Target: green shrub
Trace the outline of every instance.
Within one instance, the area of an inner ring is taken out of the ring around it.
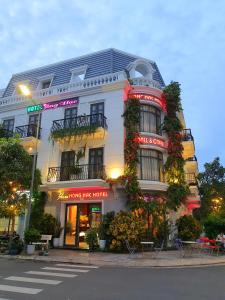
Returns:
[[[93,251],[98,246],[97,229],[95,228],[91,228],[87,230],[85,234],[85,240],[86,242],[89,246],[89,250]]]
[[[201,226],[199,222],[194,218],[190,215],[185,215],[178,219],[176,224],[177,224],[178,233],[178,237],[183,240],[195,240],[199,237],[202,230],[201,231]]]
[[[219,215],[209,215],[203,222],[205,233],[207,237],[212,238],[216,238],[218,234],[223,233],[225,233],[225,216]]]
[[[41,236],[40,232],[36,229],[32,228],[27,229],[24,233],[24,240],[26,244],[30,244],[34,242],[38,242],[40,240]]]
[[[45,234],[54,236],[56,228],[56,225],[57,221],[55,217],[50,214],[44,213],[41,219],[41,221],[39,227],[37,229],[42,233],[40,234]]]
[[[122,251],[126,249],[125,244],[125,240],[127,240],[133,245],[134,245],[138,246],[145,232],[146,222],[139,216],[138,216],[131,212],[126,212],[120,211],[122,212],[117,213],[110,226],[110,234],[111,232],[113,238],[110,247],[111,250],[120,251]]]
[[[17,240],[12,240],[9,245],[9,251],[13,250],[17,250],[17,254],[20,254],[22,252],[24,245],[22,240],[20,239],[15,239]]]

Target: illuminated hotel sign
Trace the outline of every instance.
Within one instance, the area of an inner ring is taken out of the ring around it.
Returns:
[[[154,96],[141,93],[132,93],[128,96],[132,99],[143,100],[147,101],[151,101],[157,104],[165,111],[166,111],[166,104],[164,100]]]
[[[58,193],[58,198],[56,199],[62,201],[79,200],[94,200],[106,198],[109,196],[109,191],[107,190],[99,190],[97,191],[81,191],[75,192],[77,191],[62,192]]]
[[[35,105],[29,106],[27,107],[27,111],[28,113],[33,112],[45,110],[51,109],[55,109],[61,107],[69,106],[74,105],[79,103],[79,98],[75,97],[77,98],[73,98],[66,100],[62,100],[51,102],[47,102],[49,103]]]
[[[167,148],[167,144],[164,140],[154,137],[142,136],[140,135],[135,138],[135,142],[140,143],[138,144],[148,145],[157,146],[161,148]]]

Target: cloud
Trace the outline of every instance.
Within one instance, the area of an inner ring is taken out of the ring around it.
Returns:
[[[223,0],[212,1],[208,0],[191,1],[185,0],[173,0],[169,1],[157,0],[142,0],[141,4],[134,0],[107,0],[72,0],[68,1],[58,0],[20,0],[1,0],[0,23],[0,87],[6,86],[12,74],[21,71],[110,47],[113,47],[151,59],[156,61],[167,84],[171,80],[176,80],[181,83],[183,92],[182,96],[187,124],[192,129],[196,139],[196,147],[200,165],[220,154],[224,164],[225,156],[223,152],[225,145],[223,120],[225,119],[224,101],[225,87],[224,82],[225,54],[225,4]]]

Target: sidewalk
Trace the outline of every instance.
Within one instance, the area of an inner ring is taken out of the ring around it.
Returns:
[[[13,256],[5,255],[0,255],[0,258],[18,259],[39,261],[52,262],[58,262],[80,264],[90,264],[100,266],[112,266],[135,267],[178,267],[191,266],[212,265],[225,264],[225,255],[221,256],[213,256],[206,254],[194,254],[190,257],[181,258],[178,251],[162,251],[157,258],[153,258],[153,253],[136,254],[131,256],[126,254],[100,253],[102,252],[91,253],[79,251],[59,249],[51,249],[49,252],[49,256],[44,256],[34,255],[30,256],[26,255]]]

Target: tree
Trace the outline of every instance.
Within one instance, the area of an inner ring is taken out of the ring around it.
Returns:
[[[11,230],[14,231],[15,217],[24,213],[25,211],[27,197],[27,193],[25,191],[30,189],[31,178],[32,162],[32,158],[26,151],[22,146],[17,138],[0,138],[0,202],[0,206],[1,216],[9,217],[9,226],[12,219]],[[35,182],[34,186],[36,191],[38,186],[41,182],[40,175],[40,171],[36,170],[35,178]]]
[[[225,212],[225,168],[220,164],[220,160],[217,156],[211,163],[206,163],[204,166],[205,170],[201,174],[200,172],[198,177],[200,184],[201,207],[197,210],[194,213],[196,217],[203,219],[212,214]]]

